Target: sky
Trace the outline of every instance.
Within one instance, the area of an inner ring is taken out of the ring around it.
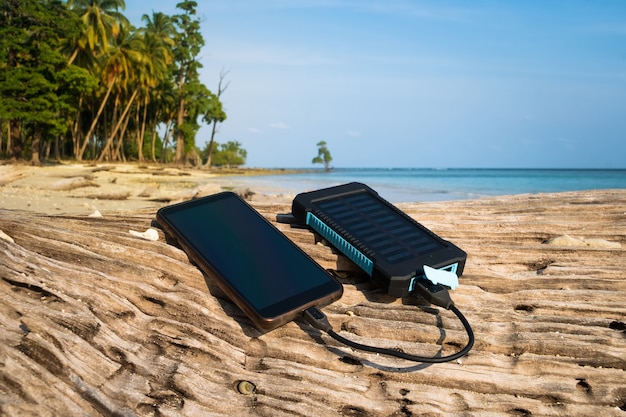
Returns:
[[[197,8],[205,44],[201,54],[201,81],[215,93],[222,71],[229,86],[221,97],[228,119],[218,127],[217,142],[239,141],[248,154],[246,167],[311,168],[318,141],[325,141],[332,155],[334,167],[481,168],[626,168],[626,1],[533,0],[523,1],[291,0],[201,0]],[[177,0],[126,0],[125,15],[138,26],[142,14],[157,11],[175,15]],[[195,140],[201,148],[210,137],[210,128],[204,125]]]

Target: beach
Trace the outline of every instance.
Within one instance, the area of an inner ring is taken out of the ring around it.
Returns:
[[[257,192],[246,187],[245,178],[252,175],[273,175],[292,172],[287,170],[243,169],[220,169],[204,170],[151,164],[57,164],[38,167],[22,164],[12,164],[0,165],[0,208],[25,210],[49,214],[88,214],[131,211],[146,208],[157,209],[162,206],[227,190],[232,190],[246,195],[247,200],[256,201],[281,199],[287,201],[294,197],[290,194],[284,195],[279,188],[263,192]]]
[[[277,201],[290,202],[298,193],[324,188],[355,181],[367,184],[389,201],[396,204],[432,201],[448,201],[485,198],[507,195],[534,194],[601,189],[626,189],[626,170],[595,170],[499,169],[346,169],[335,169],[327,173],[316,169],[215,168],[206,170],[170,165],[142,163],[106,163],[100,164],[58,163],[38,167],[22,164],[0,164],[0,207],[27,210],[50,214],[85,214],[135,210],[145,208],[156,209],[165,205],[230,189],[245,195],[246,199],[258,203]]]
[[[398,208],[468,253],[466,268],[451,296],[472,326],[477,340],[470,354],[452,362],[433,365],[409,362],[347,348],[302,322],[293,322],[267,333],[260,332],[155,224],[155,211],[159,206],[231,188],[247,196],[252,206],[344,284],[344,296],[323,309],[335,329],[348,339],[424,355],[450,354],[463,347],[467,339],[462,325],[451,313],[412,296],[397,300],[379,292],[353,264],[315,241],[309,231],[276,222],[276,214],[290,212],[292,195],[279,189],[262,193],[246,185],[245,176],[148,165],[72,165],[57,167],[0,166],[0,373],[0,415],[64,415],[417,416],[477,415],[550,416],[624,416],[626,407],[626,189],[512,195],[466,200],[397,203]],[[156,239],[139,234],[153,228]]]

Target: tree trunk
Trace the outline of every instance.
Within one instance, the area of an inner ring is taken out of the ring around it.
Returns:
[[[156,162],[156,142],[157,132],[155,127],[152,131],[151,142],[151,158],[152,162]]]
[[[73,155],[75,159],[80,150],[80,144],[81,146],[79,134],[80,130],[81,110],[84,97],[84,93],[81,93],[79,99],[78,109],[74,119],[74,123],[72,125],[71,133],[72,139],[72,143]]]
[[[109,150],[115,136],[120,127],[122,122],[126,116],[129,111],[134,100],[139,90],[140,89],[136,88],[131,97],[123,113],[119,119],[114,129],[106,143],[103,149],[99,158],[98,157],[98,162],[102,162],[104,157]]]
[[[212,131],[210,141],[208,147],[208,155],[207,160],[204,166],[206,168],[211,168],[212,164],[212,151],[214,140],[217,130],[217,120],[213,120]],[[230,83],[223,84],[226,76],[228,72],[222,70],[220,73],[220,79],[218,85],[217,98],[219,100],[228,87]]]
[[[77,46],[76,48],[73,52],[68,61],[67,66],[73,65],[72,64],[77,56],[79,51],[79,49]]]
[[[180,128],[184,122],[185,114],[185,99],[184,92],[185,70],[185,66],[181,64],[179,72],[178,86],[179,98],[176,122],[176,149],[174,161],[177,164],[183,164],[184,162],[185,145],[184,140],[184,136]]]
[[[144,162],[143,151],[144,135],[145,135],[147,119],[147,112],[149,101],[149,91],[146,91],[146,95],[144,100],[143,109],[143,114],[139,136],[137,143],[138,147],[138,157],[140,162]]]
[[[212,165],[212,155],[214,139],[216,132],[217,121],[215,119],[213,122],[211,136],[208,146],[208,153],[207,160],[203,167],[205,168],[209,168],[210,169]]]
[[[180,128],[184,122],[185,103],[185,99],[181,96],[179,103],[176,124],[176,150],[174,162],[177,164],[184,164],[185,149],[184,136],[182,131]]]
[[[167,152],[167,148],[168,144],[172,137],[174,128],[173,127],[173,121],[171,118],[167,121],[166,126],[166,134],[163,142],[163,146],[161,156],[161,162],[165,162],[166,160]]]
[[[39,150],[41,138],[41,131],[42,131],[40,122],[35,124],[33,131],[33,137],[31,145],[31,156],[30,165],[41,165],[39,154]]]
[[[124,150],[123,144],[127,128],[130,118],[130,112],[126,117],[122,127],[120,131],[119,137],[116,149],[114,155],[115,161],[120,159],[124,162],[126,162],[126,156]]]
[[[3,130],[4,126],[4,122],[1,118],[0,120],[0,157],[4,156],[3,155],[3,150],[4,134]]]
[[[7,120],[7,132],[6,149],[6,153],[7,157],[9,157],[11,153],[11,136],[12,132],[11,127],[11,120]]]
[[[77,161],[81,161],[86,148],[89,142],[97,124],[98,120],[104,109],[105,105],[112,90],[115,81],[117,77],[117,74],[110,82],[106,93],[104,98],[101,103],[100,107],[91,125],[89,130],[84,139],[84,142],[80,148],[79,152],[76,156]]]
[[[45,141],[43,145],[42,144],[43,150],[43,160],[49,160],[50,158],[50,153],[52,142],[50,141]]]
[[[102,137],[106,138],[113,137],[113,141],[110,145],[114,145],[115,135],[109,135],[109,130],[108,130],[111,125],[116,126],[118,121],[122,121],[119,112],[120,112],[121,92],[118,90],[117,94],[116,94],[112,111],[112,118],[110,123],[105,123],[103,127],[104,127],[104,134]],[[104,155],[104,159],[109,161],[113,161],[115,157],[113,150],[113,146],[111,146]],[[107,116],[108,107],[105,111],[105,120],[109,120]],[[107,142],[104,142],[102,149],[104,151]]]
[[[19,159],[22,157],[23,147],[23,142],[21,136],[21,131],[20,124],[18,120],[14,120],[13,123],[9,122],[8,152],[8,156],[11,158]]]
[[[59,135],[55,135],[54,144],[54,155],[55,161],[59,162],[61,160],[60,151],[61,143]]]

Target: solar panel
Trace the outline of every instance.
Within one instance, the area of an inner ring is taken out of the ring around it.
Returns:
[[[297,222],[307,226],[323,237],[341,253],[349,258],[370,275],[375,283],[387,290],[390,295],[407,296],[411,286],[411,279],[422,276],[424,265],[440,269],[446,269],[461,276],[467,254],[451,243],[444,240],[382,198],[372,188],[360,183],[350,183],[297,195],[292,206],[292,213]]]
[[[320,202],[317,208],[322,212],[337,221],[341,221],[345,231],[368,247],[373,249],[389,262],[396,263],[410,258],[428,253],[443,247],[442,244],[420,229],[415,227],[413,223],[395,213],[391,208],[369,194],[357,194],[346,196],[340,196],[329,201]]]

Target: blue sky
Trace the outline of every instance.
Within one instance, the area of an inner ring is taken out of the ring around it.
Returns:
[[[205,45],[201,55],[201,79],[212,90],[216,92],[220,71],[228,71],[229,86],[222,98],[228,118],[220,127],[217,141],[238,140],[248,152],[247,167],[311,167],[318,140],[326,141],[336,167],[431,167],[626,168],[626,1],[469,1],[337,0],[226,0],[222,1],[198,1]],[[126,16],[138,24],[142,14],[158,11],[174,15],[176,0],[126,0]],[[209,127],[201,128],[196,141],[201,147],[210,136]]]

